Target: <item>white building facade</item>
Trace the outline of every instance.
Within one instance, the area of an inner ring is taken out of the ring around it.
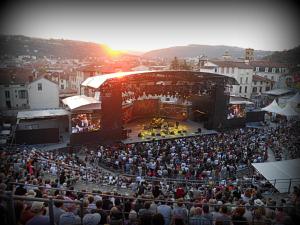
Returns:
[[[28,84],[28,96],[30,109],[41,109],[58,108],[59,106],[59,89],[58,84],[43,77],[40,78]]]
[[[270,89],[281,88],[286,88],[288,83],[292,81],[288,80],[292,78],[289,76],[289,68],[287,64],[270,62],[271,61],[251,61],[250,64],[253,68],[254,72],[254,74],[268,79],[274,81],[274,86]]]
[[[247,63],[232,61],[206,61],[200,68],[201,73],[202,72],[207,72],[216,73],[235,78],[239,84],[240,85],[232,85],[229,90],[230,91],[230,95],[235,96],[244,97],[250,99],[252,92],[252,88],[253,70],[251,66],[246,64]]]

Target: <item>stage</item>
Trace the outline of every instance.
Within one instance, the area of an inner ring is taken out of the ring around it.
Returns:
[[[165,132],[164,133],[165,129],[144,129],[146,125],[146,128],[151,123],[152,119],[141,119],[124,125],[125,129],[129,130],[127,139],[121,141],[126,144],[129,143],[143,142],[147,141],[167,139],[185,137],[196,136],[200,135],[215,134],[218,132],[214,130],[209,130],[205,129],[203,123],[200,123],[189,120],[183,121],[177,121],[180,123],[176,127],[176,121],[171,119],[164,119],[164,121],[170,124],[172,124],[175,126],[169,127],[169,132]],[[201,129],[201,133],[197,132],[200,127]]]

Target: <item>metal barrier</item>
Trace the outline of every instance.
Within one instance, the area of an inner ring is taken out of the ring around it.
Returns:
[[[6,194],[0,195],[0,198],[6,200],[8,204],[7,203],[9,215],[8,216],[9,220],[9,224],[13,225],[17,224],[15,212],[15,208],[14,204],[16,200],[27,201],[35,201],[47,203],[49,211],[49,215],[50,225],[55,225],[54,220],[54,213],[53,209],[54,205],[54,202],[58,202],[75,204],[79,211],[78,215],[81,219],[81,224],[83,224],[84,209],[92,209],[90,208],[84,208],[84,204],[83,200],[71,200],[73,201],[57,199],[56,200],[55,196],[49,196],[49,198],[38,198],[23,196],[13,195],[12,192],[6,192]],[[146,198],[136,198],[125,196],[112,195],[100,194],[96,194],[102,197],[112,197],[119,198],[124,203],[126,199],[134,200],[151,201],[158,201],[167,203],[172,204],[176,203],[176,201],[161,200],[157,200]],[[187,212],[186,224],[190,224],[191,221],[194,220],[190,215],[189,210],[195,203],[184,201],[180,202],[186,206]],[[267,208],[276,208],[279,206],[249,206],[239,205],[238,207],[247,207],[248,209]],[[123,207],[121,211],[123,223],[125,220],[126,215],[129,215],[129,212],[125,212]],[[222,205],[216,204],[205,203],[205,205],[212,206],[216,206],[220,207]],[[225,204],[226,206],[231,207],[236,207],[238,205],[230,204]],[[280,206],[281,208],[285,208],[289,209],[295,206]],[[259,222],[255,221],[256,224],[264,224],[264,222]],[[166,219],[170,221],[172,220],[172,216]],[[86,194],[94,194],[96,193],[84,192]],[[67,190],[70,191],[77,192],[79,191]],[[65,189],[58,189],[62,191]],[[235,221],[238,222],[244,222],[242,221]],[[110,212],[107,209],[106,212]],[[52,188],[46,188],[49,189],[54,189]],[[141,218],[139,214],[139,219]],[[212,222],[215,220],[211,221]]]

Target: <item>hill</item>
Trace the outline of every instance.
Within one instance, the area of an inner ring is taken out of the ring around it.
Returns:
[[[276,62],[292,64],[292,65],[296,65],[300,64],[300,46],[298,46],[294,48],[289,50],[281,51],[277,51],[270,55],[265,57],[264,59]]]
[[[9,55],[7,56],[29,55],[33,55],[38,57],[51,56],[65,58],[75,58],[79,59],[87,57],[100,57],[107,56],[106,47],[107,46],[99,44],[88,42],[78,41],[59,39],[49,39],[33,38],[24,36],[14,35],[0,35],[0,55],[2,56]]]
[[[232,57],[237,58],[244,57],[244,53],[245,49],[243,48],[231,46],[217,45],[216,46],[210,45],[189,45],[187,46],[177,46],[168,48],[153,50],[145,53],[143,56],[149,58],[159,58],[157,57],[166,58],[173,58],[176,56],[180,58],[187,57],[194,57],[204,55],[208,57],[209,58],[215,58],[220,57],[227,51]],[[272,52],[273,51],[269,51],[255,50],[254,55],[255,53],[255,58],[259,59],[266,56],[271,54]]]

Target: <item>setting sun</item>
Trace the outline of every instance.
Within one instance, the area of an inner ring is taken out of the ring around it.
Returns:
[[[117,57],[124,53],[124,51],[116,50],[113,49],[107,45],[105,45],[105,50],[107,54],[111,57]]]

